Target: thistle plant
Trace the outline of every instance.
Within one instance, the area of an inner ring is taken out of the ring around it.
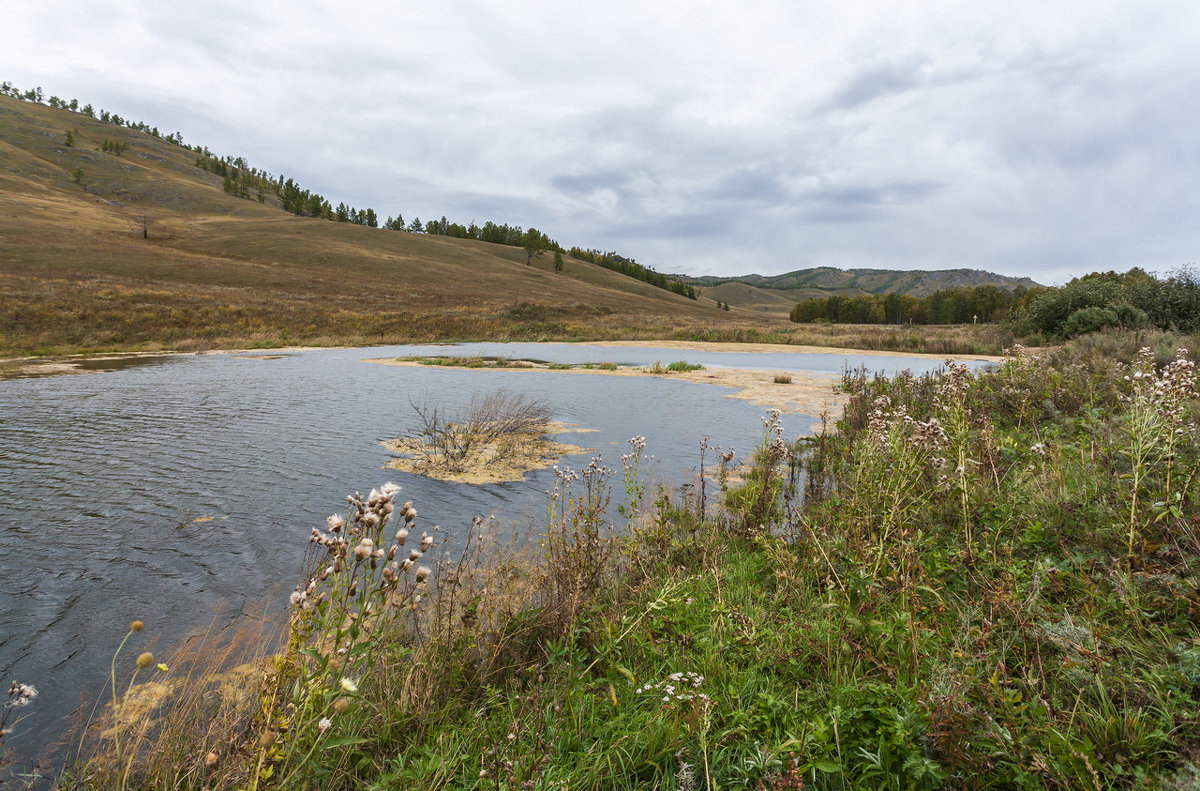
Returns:
[[[428,531],[417,536],[417,511],[409,501],[397,508],[394,501],[400,487],[390,483],[363,496],[357,492],[348,496],[349,514],[328,516],[325,530],[312,528],[303,581],[292,591],[289,649],[278,662],[266,718],[267,734],[277,731],[285,735],[282,745],[272,738],[261,741],[256,778],[272,776],[275,761],[295,772],[304,765],[297,751],[307,744],[309,756],[327,735],[337,730],[338,718],[358,697],[360,684],[367,683],[382,650],[395,648],[387,635],[402,623],[411,624],[411,631],[419,637],[416,613],[433,570],[421,561],[436,543]],[[290,683],[294,692],[281,711],[276,702]]]
[[[758,535],[770,524],[777,521],[781,514],[780,496],[784,487],[781,467],[790,458],[791,449],[783,439],[780,409],[771,409],[763,419],[763,433],[755,452],[754,464],[743,486],[726,493],[726,504],[736,514],[737,523],[736,528],[745,535]],[[728,462],[721,455],[722,466]]]
[[[1177,349],[1175,360],[1159,371],[1155,368],[1154,355],[1149,347],[1142,347],[1124,378],[1130,388],[1129,394],[1122,397],[1126,407],[1125,419],[1121,426],[1126,442],[1119,450],[1129,463],[1128,511],[1126,545],[1127,557],[1133,558],[1135,541],[1145,520],[1139,513],[1143,492],[1157,474],[1162,478],[1161,502],[1170,505],[1174,494],[1185,494],[1196,473],[1196,464],[1185,465],[1184,486],[1179,490],[1174,489],[1178,482],[1178,454],[1187,439],[1195,437],[1194,404],[1197,398],[1195,364],[1187,358],[1187,349]]]
[[[636,515],[641,511],[645,488],[645,482],[641,477],[641,465],[644,458],[643,453],[646,446],[645,438],[641,436],[636,436],[628,440],[630,451],[622,456],[622,472],[626,497],[626,501],[618,505],[617,509],[619,514],[630,524]]]
[[[6,762],[4,758],[4,740],[11,734],[15,724],[25,716],[20,712],[26,707],[38,696],[38,691],[33,685],[20,683],[15,680],[11,682],[5,702],[0,707],[0,770],[2,770]]]
[[[548,520],[544,543],[554,588],[555,605],[571,619],[582,596],[599,590],[605,575],[614,570],[609,567],[615,552],[615,533],[608,514],[611,497],[610,480],[616,473],[603,464],[601,455],[597,455],[578,473],[568,468],[555,466],[555,483],[549,494],[547,509]],[[576,483],[581,484],[581,490],[576,489]]]
[[[897,533],[905,531],[915,518],[937,495],[937,481],[944,479],[943,471],[947,465],[945,454],[949,443],[946,432],[936,416],[921,422],[910,416],[903,405],[893,406],[890,396],[882,395],[874,399],[866,430],[856,443],[854,467],[847,491],[848,515],[858,537],[874,549],[873,569],[877,572]]]
[[[971,453],[973,412],[969,404],[972,394],[973,377],[967,366],[948,360],[936,398],[937,415],[947,446],[947,454],[956,466],[944,480],[955,493],[959,502],[959,517],[963,534],[964,548],[968,559],[973,557],[974,538],[972,526],[970,497],[975,477],[975,468],[980,465]]]

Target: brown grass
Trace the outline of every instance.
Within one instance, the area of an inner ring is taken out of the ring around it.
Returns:
[[[235,622],[222,628],[212,623],[208,629],[180,641],[164,657],[169,670],[127,690],[115,712],[110,703],[87,725],[69,762],[75,766],[59,782],[59,788],[140,787],[200,787],[221,767],[243,767],[263,691],[263,678],[280,638],[277,620],[263,614],[240,616]],[[122,760],[117,763],[114,736],[120,739]],[[213,766],[205,763],[211,753],[217,761]]]

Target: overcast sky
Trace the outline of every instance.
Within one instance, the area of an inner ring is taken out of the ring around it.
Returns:
[[[107,3],[40,1],[8,4],[0,18],[0,79],[108,109],[294,179],[331,200],[391,215],[536,226],[561,243],[619,251],[661,271],[700,274],[778,273],[805,267],[980,268],[1054,284],[1093,270],[1142,266],[1161,273],[1200,259],[1200,2],[1080,1],[684,2],[305,2],[125,0]]]

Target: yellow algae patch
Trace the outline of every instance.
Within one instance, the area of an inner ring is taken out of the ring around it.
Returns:
[[[585,431],[561,423],[541,422],[517,431],[498,436],[481,436],[477,439],[462,435],[472,430],[470,426],[452,427],[451,432],[458,432],[457,443],[468,448],[465,453],[451,457],[425,438],[405,438],[386,441],[382,443],[388,449],[403,456],[387,463],[385,467],[450,482],[477,484],[522,481],[526,472],[549,467],[566,455],[587,453],[589,449],[551,439],[550,435]]]

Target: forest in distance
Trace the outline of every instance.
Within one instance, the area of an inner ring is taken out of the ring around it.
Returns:
[[[1193,331],[1200,325],[1200,277],[1192,267],[1184,265],[1163,279],[1136,267],[1124,273],[1098,272],[1079,277],[1058,288],[1005,288],[989,285],[943,289],[924,297],[892,293],[857,296],[833,296],[801,300],[789,316],[796,323],[823,322],[857,324],[939,324],[1008,323],[1019,336],[1072,337],[1105,328],[1146,329]]]

